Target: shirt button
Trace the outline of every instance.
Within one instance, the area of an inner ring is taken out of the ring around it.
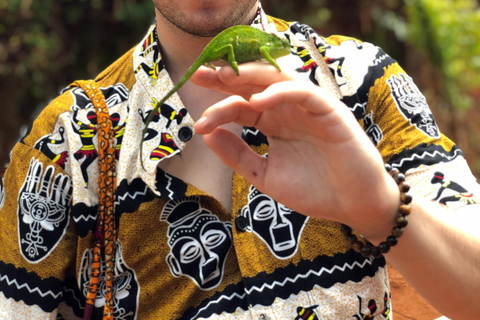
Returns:
[[[185,142],[189,141],[192,137],[192,130],[190,127],[186,126],[185,126],[181,128],[180,128],[178,132],[178,137],[181,141]]]
[[[248,222],[246,217],[242,216],[237,216],[235,220],[235,225],[238,231],[243,232],[248,228]]]

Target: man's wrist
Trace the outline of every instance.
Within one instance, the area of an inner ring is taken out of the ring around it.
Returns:
[[[408,224],[408,220],[407,216],[411,213],[410,203],[412,202],[412,197],[409,193],[410,187],[405,181],[405,176],[397,169],[393,168],[389,165],[385,165],[386,169],[396,185],[395,189],[391,190],[392,181],[386,184],[389,186],[385,192],[385,197],[380,202],[384,203],[383,209],[381,204],[378,208],[379,214],[375,217],[379,217],[369,226],[367,225],[364,230],[361,228],[356,230],[367,240],[359,240],[352,232],[351,228],[342,224],[342,232],[347,238],[353,249],[358,252],[367,257],[371,256],[375,257],[379,257],[383,254],[389,252],[390,248],[397,245],[398,240],[403,234],[403,230]]]

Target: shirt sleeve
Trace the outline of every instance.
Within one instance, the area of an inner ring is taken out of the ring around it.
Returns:
[[[438,127],[426,99],[409,75],[392,59],[382,52],[381,56],[388,57],[383,59],[384,63],[379,63],[381,70],[370,69],[370,76],[365,77],[370,81],[367,105],[362,119],[365,130],[372,140],[377,146],[385,161],[407,174],[407,181],[412,185],[412,193],[438,203],[452,210],[468,205],[480,203],[480,188],[467,163],[460,148],[443,134]]]
[[[396,61],[381,49],[373,44],[342,36],[331,36],[320,41],[318,46],[323,54],[324,61],[331,72],[341,93],[343,102],[349,107],[372,141],[376,145],[384,160],[404,173],[412,187],[412,193],[438,203],[452,210],[468,205],[480,203],[480,188],[467,163],[460,148],[440,131],[426,99],[413,80],[399,65]]]

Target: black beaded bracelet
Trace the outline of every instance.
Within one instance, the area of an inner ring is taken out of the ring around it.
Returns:
[[[387,237],[386,241],[381,242],[378,246],[375,246],[371,243],[367,241],[365,244],[358,239],[356,235],[352,234],[352,230],[348,225],[341,224],[341,232],[346,236],[349,243],[355,251],[360,253],[365,257],[369,257],[380,258],[385,253],[389,252],[390,248],[397,244],[398,240],[403,234],[403,228],[407,227],[408,221],[407,217],[411,212],[411,208],[409,204],[412,202],[412,197],[408,192],[410,188],[409,184],[406,183],[404,174],[400,173],[398,169],[392,167],[386,163],[385,168],[390,175],[394,178],[399,188],[401,195],[401,205],[399,206],[398,215],[396,219],[396,226],[391,230],[391,235]]]

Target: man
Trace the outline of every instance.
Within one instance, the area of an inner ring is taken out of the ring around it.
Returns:
[[[319,319],[388,318],[391,312],[390,293],[384,258],[365,258],[355,251],[342,233],[339,223],[348,225],[376,245],[389,236],[402,202],[398,186],[383,167],[384,161],[406,173],[414,194],[410,221],[398,243],[385,256],[436,308],[455,319],[470,319],[480,312],[474,298],[480,282],[479,265],[478,202],[447,203],[448,209],[432,201],[439,187],[430,181],[437,172],[453,178],[476,197],[480,191],[458,148],[440,133],[424,99],[413,82],[391,58],[375,46],[344,37],[323,38],[306,26],[266,17],[256,0],[185,1],[155,0],[157,22],[142,42],[97,77],[95,83],[76,83],[48,106],[13,152],[4,180],[0,216],[0,317],[7,319],[100,319],[174,319]],[[203,69],[161,108],[168,108],[168,117],[160,111],[149,126],[143,146],[145,171],[141,164],[139,145],[144,123],[154,104],[178,81],[211,38],[226,27],[245,23],[289,39],[293,53],[277,60],[283,72],[261,62],[242,64],[238,78],[228,65],[217,70]],[[121,142],[108,132],[105,109],[123,126]],[[91,135],[96,143],[90,153],[100,156],[86,167],[75,154],[91,150]],[[112,184],[117,198],[112,199]]]

